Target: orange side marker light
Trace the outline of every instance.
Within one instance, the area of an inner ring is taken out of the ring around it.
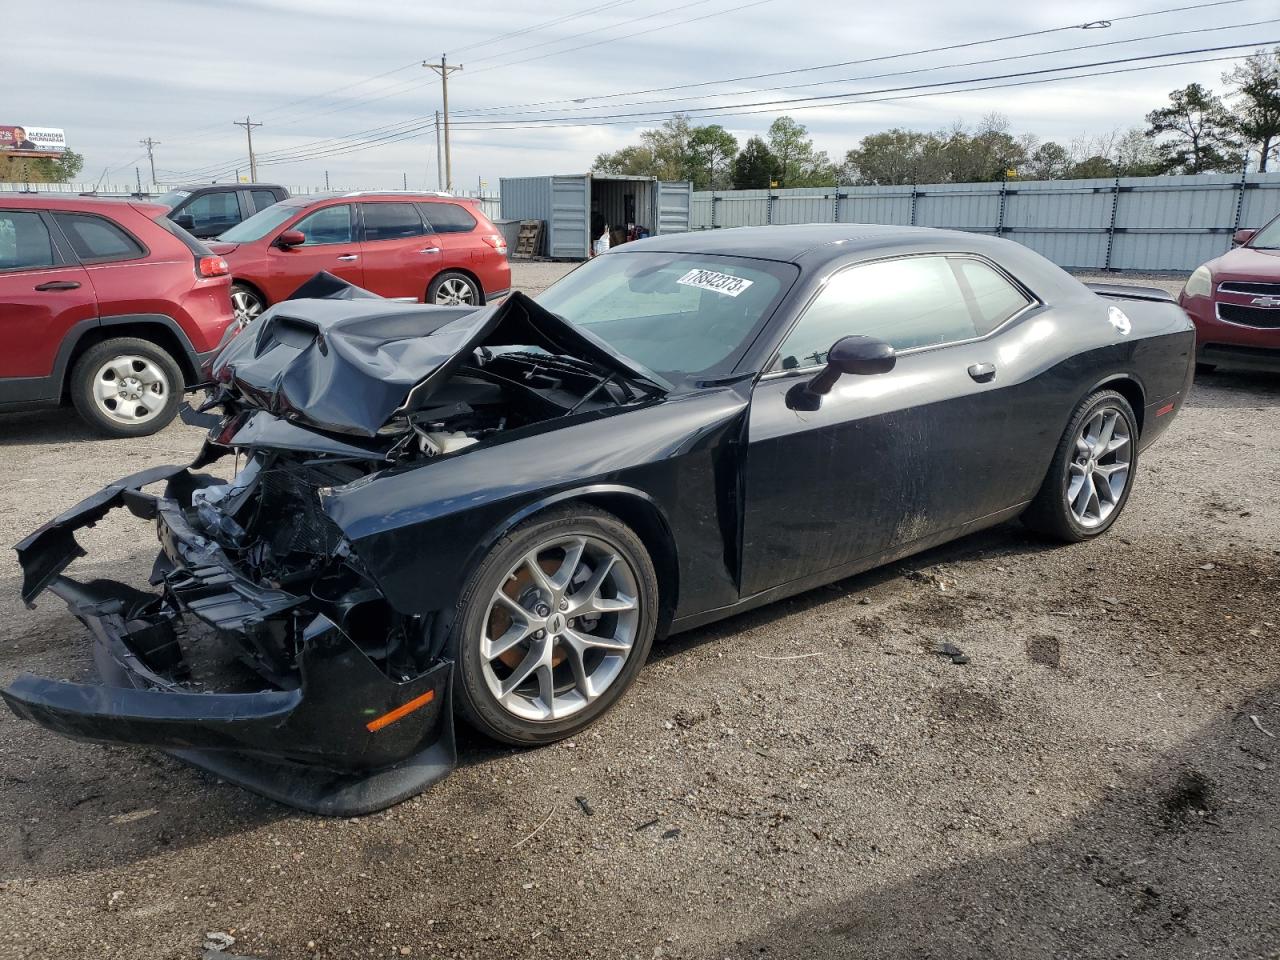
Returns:
[[[395,722],[412,712],[428,704],[433,700],[435,695],[434,690],[428,690],[427,692],[384,714],[370,721],[366,725],[368,731],[374,733]]]
[[[1156,412],[1156,416],[1162,416],[1174,411],[1175,403],[1169,403],[1159,408]]]

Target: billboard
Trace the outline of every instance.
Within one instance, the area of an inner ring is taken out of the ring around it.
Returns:
[[[52,128],[16,125],[0,125],[0,155],[27,157],[58,156],[65,152],[66,148],[64,131],[60,128]]]

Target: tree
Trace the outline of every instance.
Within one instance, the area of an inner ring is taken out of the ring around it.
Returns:
[[[1233,136],[1232,118],[1219,97],[1196,82],[1170,92],[1170,105],[1147,113],[1147,136],[1157,143],[1163,172],[1194,174],[1233,170],[1239,167],[1241,144]]]
[[[1259,151],[1258,172],[1266,172],[1269,159],[1280,156],[1280,46],[1270,52],[1260,50],[1222,75],[1222,81],[1233,90],[1227,97],[1236,101],[1231,120],[1234,131],[1245,143]]]
[[[718,123],[694,128],[690,141],[690,149],[695,165],[692,178],[695,189],[726,189],[731,187],[733,179],[732,164],[738,152],[738,140]]]
[[[1029,156],[1020,173],[1023,178],[1034,180],[1051,180],[1064,178],[1072,163],[1068,150],[1056,141],[1047,141],[1037,147]]]
[[[926,164],[925,159],[931,148],[936,152],[937,141],[934,135],[900,128],[893,128],[887,131],[865,136],[857,147],[846,152],[845,159],[839,171],[839,180],[844,183],[874,185],[898,185],[916,182]]]
[[[780,164],[761,137],[752,137],[747,142],[742,151],[733,162],[733,186],[738,189],[767,189],[780,175]]]
[[[1022,144],[1009,133],[1009,120],[1002,115],[993,113],[984,117],[972,135],[959,123],[947,134],[943,147],[946,180],[950,182],[989,182],[1004,179],[1008,170],[1016,170],[1026,159],[1026,153]]]
[[[600,153],[595,159],[591,169],[597,172],[633,176],[654,176],[657,165],[652,150],[645,146],[631,145],[613,153]]]
[[[778,162],[778,180],[781,187],[793,187],[831,185],[835,182],[834,170],[825,151],[816,151],[805,127],[786,115],[773,121],[768,130],[768,148]]]

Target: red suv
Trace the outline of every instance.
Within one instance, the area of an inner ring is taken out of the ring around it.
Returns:
[[[481,304],[510,292],[510,274],[504,238],[473,201],[437,194],[356,192],[292,198],[273,205],[223,233],[209,248],[226,257],[234,278],[232,297],[238,321],[248,323],[270,305],[286,298],[318,272],[326,271],[383,297],[444,305]]]
[[[1200,370],[1223,366],[1280,371],[1280,216],[1258,230],[1239,230],[1234,237],[1235,249],[1197,268],[1189,277],[1178,301],[1192,318],[1197,328],[1197,359]]]
[[[82,417],[101,432],[115,436],[141,436],[157,432],[174,418],[186,383],[195,383],[205,359],[214,352],[233,321],[229,272],[225,261],[167,218],[168,208],[160,204],[73,196],[0,194],[0,411],[71,400]]]

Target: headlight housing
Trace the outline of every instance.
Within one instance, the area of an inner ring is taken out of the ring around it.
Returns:
[[[1212,275],[1207,265],[1201,265],[1190,275],[1184,286],[1184,295],[1191,296],[1210,297],[1212,293]]]

